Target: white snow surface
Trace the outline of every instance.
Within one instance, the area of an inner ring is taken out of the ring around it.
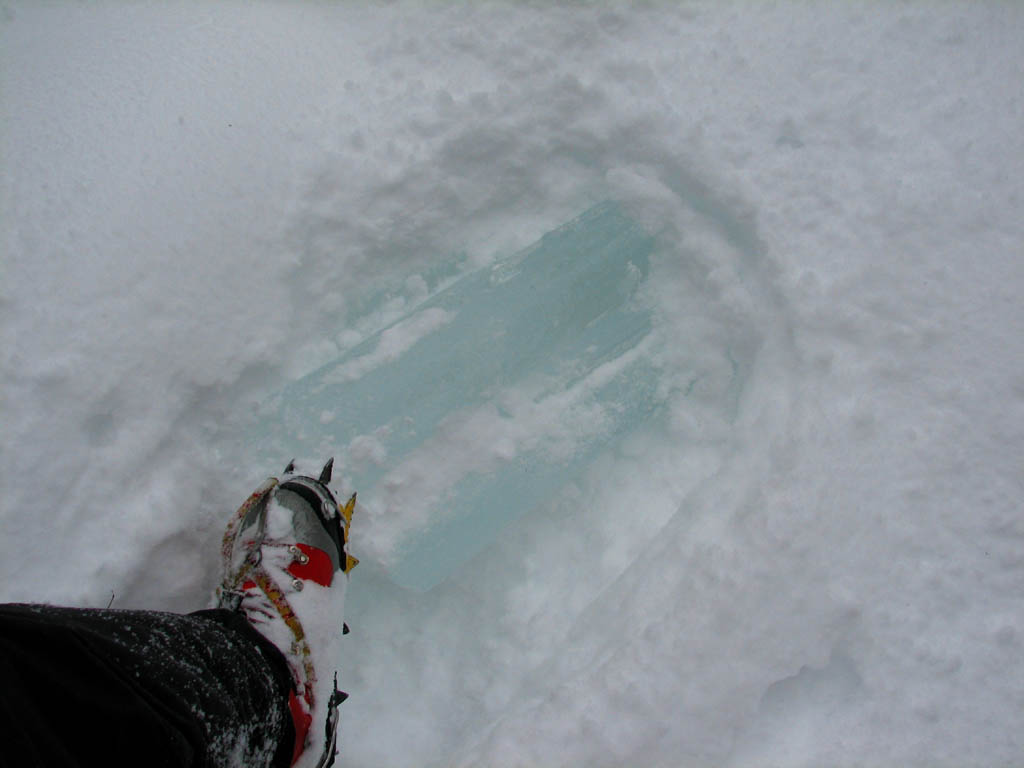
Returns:
[[[219,536],[230,512],[277,466],[255,466],[237,443],[266,397],[412,309],[427,291],[423,274],[455,253],[480,266],[512,253],[601,200],[616,199],[659,240],[644,298],[656,319],[658,365],[679,372],[665,422],[643,426],[445,582],[422,595],[395,587],[380,566],[387,552],[360,548],[385,523],[357,510],[344,651],[340,765],[996,765],[1020,763],[1024,740],[1024,308],[1024,4],[920,1],[895,3],[332,4],[328,3],[0,3],[3,240],[0,255],[0,600],[181,610],[203,608],[217,577]],[[724,408],[723,386],[739,370],[743,384]],[[727,346],[735,370],[713,371]],[[687,380],[694,360],[712,374]]]

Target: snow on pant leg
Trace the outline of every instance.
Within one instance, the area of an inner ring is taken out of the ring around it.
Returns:
[[[286,703],[292,680],[284,657],[238,614],[222,610],[201,611],[186,615],[146,611],[77,609],[37,605],[0,605],[0,766],[81,766],[89,768],[119,765],[184,767],[259,766],[289,766],[295,731]]]

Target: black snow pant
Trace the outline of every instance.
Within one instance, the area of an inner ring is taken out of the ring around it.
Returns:
[[[295,736],[287,701],[293,682],[281,652],[252,628],[242,615],[224,610],[200,611],[186,615],[147,611],[75,609],[36,605],[0,605],[0,766],[19,768],[42,766],[101,768],[112,766],[222,767],[233,766],[286,768],[290,764]]]

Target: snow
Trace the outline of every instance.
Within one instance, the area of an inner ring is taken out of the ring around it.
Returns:
[[[1019,724],[1024,701],[1024,310],[1024,133],[1024,7],[1010,3],[923,3],[506,5],[64,4],[6,3],[0,9],[3,134],[0,384],[0,600],[184,610],[203,607],[216,580],[221,526],[249,492],[293,457],[258,466],[243,441],[263,408],[283,387],[392,325],[461,272],[496,263],[603,200],[615,200],[658,241],[643,290],[653,321],[649,358],[665,375],[666,418],[637,427],[438,586],[422,594],[391,582],[372,498],[364,498],[352,528],[355,555],[339,684],[352,695],[341,710],[342,765],[624,765],[1013,764],[1024,750]],[[383,444],[371,436],[353,450],[373,461]],[[398,333],[380,360],[414,342]]]

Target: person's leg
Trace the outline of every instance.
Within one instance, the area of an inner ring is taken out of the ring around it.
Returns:
[[[0,766],[86,766],[119,764],[218,768],[230,766],[285,768],[308,753],[307,763],[328,766],[334,762],[340,705],[348,696],[337,688],[337,662],[341,658],[340,637],[345,633],[344,600],[349,571],[359,562],[348,551],[348,535],[357,497],[341,506],[329,488],[333,459],[316,476],[296,474],[290,462],[281,480],[269,478],[242,504],[229,523],[222,541],[223,577],[212,602],[218,609],[183,615],[156,612],[77,609],[35,605],[0,605]]]
[[[73,609],[34,605],[1,605],[0,610],[0,708],[0,730],[7,735],[0,750],[0,764],[14,766],[94,766],[127,764],[153,766],[289,766],[293,752],[294,729],[287,703],[292,686],[292,676],[281,652],[251,627],[242,615],[224,610],[201,611],[188,615],[143,611]]]

